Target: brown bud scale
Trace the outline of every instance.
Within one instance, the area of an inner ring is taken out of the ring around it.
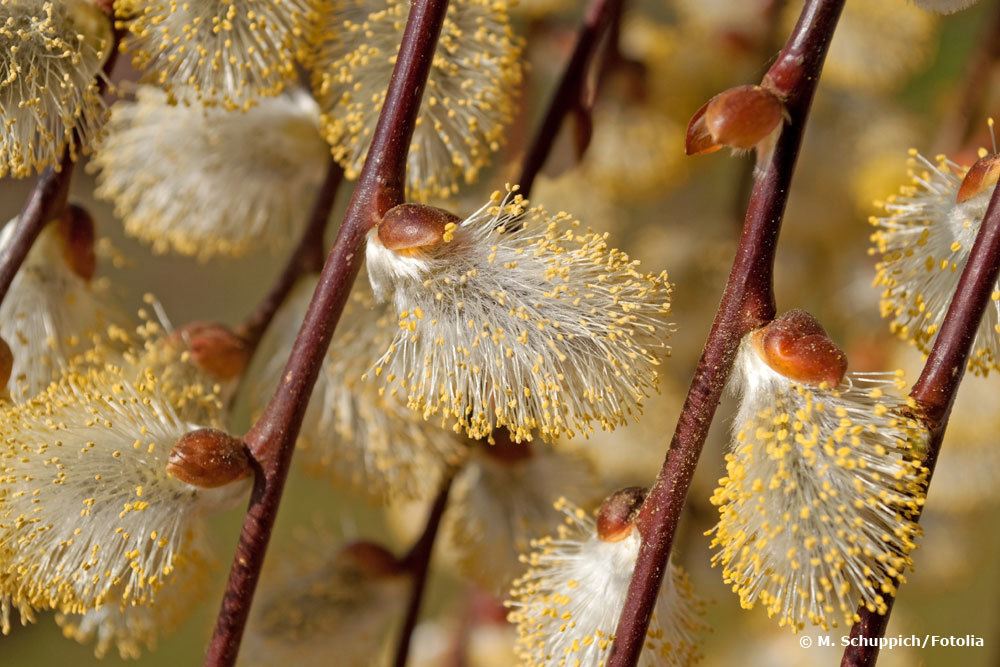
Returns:
[[[693,115],[687,130],[686,151],[689,156],[713,152],[725,146],[739,150],[750,150],[766,140],[781,127],[785,116],[784,105],[776,95],[766,88],[758,85],[746,85],[729,89],[713,97]]]
[[[97,262],[95,249],[96,233],[94,220],[85,209],[75,204],[70,204],[64,214],[57,222],[59,236],[62,243],[63,256],[70,269],[78,276],[85,281],[91,281],[96,271]]]
[[[447,211],[434,207],[418,204],[402,204],[387,211],[378,225],[377,238],[387,249],[399,252],[416,251],[433,248],[444,240],[446,228],[449,223],[458,224],[461,219]]]
[[[1000,178],[1000,155],[992,154],[979,159],[975,162],[966,174],[957,193],[956,202],[960,204],[985,191],[992,191]]]
[[[243,442],[226,433],[216,429],[204,428],[187,433],[177,441],[170,453],[166,469],[170,475],[183,482],[201,488],[216,488],[250,476],[251,468],[248,452]]]
[[[847,372],[847,356],[830,338],[820,323],[810,314],[801,310],[793,310],[784,314],[753,334],[753,342],[762,359],[775,371],[794,381],[811,385],[825,384],[831,387],[839,385]]]
[[[192,361],[203,371],[215,380],[222,382],[231,380],[241,375],[249,361],[250,351],[246,341],[224,325],[216,323],[194,322],[186,325],[174,333],[174,337],[184,342],[190,353]]]
[[[641,487],[628,487],[615,492],[606,498],[602,503],[597,513],[597,532],[599,539],[605,542],[614,542],[622,540],[629,535],[634,527],[636,516],[645,498],[647,490]]]
[[[358,541],[344,546],[340,552],[339,557],[344,559],[364,573],[376,577],[396,576],[403,573],[404,569],[403,565],[395,555],[384,547],[374,542]]]

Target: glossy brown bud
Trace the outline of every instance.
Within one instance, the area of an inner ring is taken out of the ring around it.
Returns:
[[[618,491],[607,497],[602,503],[597,513],[597,533],[600,540],[607,542],[614,542],[622,540],[630,534],[634,526],[636,516],[646,496],[647,490],[641,487],[629,487]]]
[[[830,338],[818,321],[810,314],[801,310],[791,310],[753,334],[753,342],[762,359],[775,371],[794,381],[812,385],[826,384],[831,387],[839,385],[847,372],[847,356]]]
[[[377,543],[365,541],[358,541],[344,546],[339,553],[338,557],[348,562],[362,573],[375,577],[395,576],[403,573],[405,568],[398,558],[391,552]]]
[[[712,98],[694,114],[688,125],[686,140],[686,154],[691,155],[705,154],[718,150],[724,146],[739,150],[748,150],[756,147],[773,135],[783,122],[785,113],[783,104],[773,92],[761,86],[748,85],[730,89]]]
[[[14,360],[13,353],[7,342],[2,338],[0,338],[0,396],[7,396],[7,386],[10,380],[13,370],[13,366]]]
[[[64,259],[71,270],[83,280],[89,282],[95,274],[97,262],[95,248],[96,235],[94,220],[85,209],[72,203],[67,208],[64,214],[58,221],[58,232],[62,243]]]
[[[205,428],[189,432],[180,438],[170,452],[166,469],[170,475],[190,485],[202,488],[216,488],[247,477],[251,474],[250,460],[245,446],[243,442],[226,433],[216,429]]]
[[[720,150],[723,146],[715,140],[708,128],[705,119],[705,114],[711,100],[697,110],[690,120],[687,128],[685,150],[687,156],[708,154]]]
[[[1000,178],[1000,155],[992,154],[979,159],[972,166],[966,174],[957,193],[956,202],[960,204],[983,192],[988,191],[992,192]]]
[[[385,214],[379,224],[377,233],[380,241],[387,249],[402,253],[430,249],[445,241],[449,223],[453,228],[462,220],[448,211],[434,207],[417,204],[402,204],[391,209]]]
[[[192,361],[203,371],[214,379],[221,382],[234,379],[242,373],[249,361],[250,351],[245,340],[224,325],[216,323],[194,322],[186,325],[173,334],[182,340],[189,350]]]

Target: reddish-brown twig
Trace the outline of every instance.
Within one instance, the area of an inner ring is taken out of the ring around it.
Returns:
[[[245,442],[253,456],[256,467],[255,483],[205,664],[213,667],[234,665],[274,523],[302,420],[324,357],[362,261],[367,234],[389,208],[403,203],[407,156],[421,100],[448,4],[447,0],[413,0],[388,90],[363,168],[336,239],[320,275],[319,281],[282,375],[283,380],[261,416],[245,436]]]
[[[616,17],[621,13],[623,0],[592,0],[577,35],[573,51],[545,113],[543,120],[526,153],[517,182],[523,195],[529,197],[535,180],[549,156],[565,119],[570,114],[580,109],[588,79],[596,55],[604,42],[604,38],[617,21]]]
[[[637,518],[642,544],[609,659],[609,667],[637,665],[692,476],[733,363],[738,345],[745,334],[773,319],[775,311],[773,292],[773,265],[777,240],[806,121],[828,47],[845,0],[807,0],[795,29],[765,78],[771,88],[785,98],[788,120],[764,174],[754,184],[736,257],[719,308],[680,415],[664,464],[648,495]]]
[[[325,255],[324,246],[324,236],[340,183],[343,178],[343,171],[331,156],[323,182],[314,202],[307,225],[277,280],[252,313],[235,331],[244,340],[252,354],[277,312],[293,289],[299,278],[305,275],[319,272],[322,268]]]
[[[408,553],[400,560],[410,573],[411,579],[411,589],[403,624],[397,642],[397,648],[393,664],[397,667],[405,667],[408,657],[413,632],[416,626],[428,578],[430,562],[439,528],[447,506],[455,470],[450,470],[445,473],[442,485],[429,510],[423,531]]]
[[[996,188],[993,195],[939,333],[929,354],[922,373],[910,394],[918,405],[920,417],[930,433],[924,463],[932,476],[938,458],[951,409],[966,369],[966,365],[982,318],[989,304],[1000,272],[1000,188]],[[875,640],[876,646],[849,645],[841,662],[842,667],[867,667],[875,664],[879,651],[877,640],[885,634],[894,598],[887,599],[888,608],[884,615],[869,611],[863,607],[859,609],[860,620],[852,627],[851,637]]]
[[[762,62],[768,61],[776,51],[780,49],[783,32],[782,27],[782,13],[788,0],[772,0],[763,10],[767,27],[765,33],[761,36],[756,52]],[[735,225],[741,225],[743,213],[753,187],[754,179],[755,163],[751,160],[744,160],[740,164],[733,202],[733,220]]]
[[[70,182],[74,168],[68,147],[64,152],[58,171],[51,167],[45,169],[40,176],[17,220],[12,236],[0,256],[0,304],[6,296],[15,277],[45,225],[53,219],[59,216],[66,207]]]

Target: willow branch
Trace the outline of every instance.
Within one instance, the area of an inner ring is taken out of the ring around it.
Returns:
[[[276,282],[247,319],[235,331],[246,343],[252,354],[277,312],[290,294],[299,278],[305,275],[318,272],[322,269],[325,257],[324,238],[330,216],[344,172],[331,157],[328,162],[326,174],[314,202],[306,228]]]
[[[830,42],[845,0],[807,0],[795,29],[764,79],[784,100],[789,118],[763,175],[754,183],[735,260],[714,322],[693,379],[663,465],[636,519],[643,540],[617,629],[608,667],[635,666],[639,660],[649,622],[660,588],[688,488],[742,337],[774,318],[773,269],[776,246],[790,186],[809,111]]]
[[[302,420],[328,346],[362,262],[367,234],[390,207],[403,203],[407,156],[424,90],[448,4],[447,0],[413,0],[385,99],[364,165],[335,241],[319,277],[319,281],[281,377],[282,381],[265,409],[244,438],[256,466],[254,486],[205,664],[212,667],[234,665],[280,502]]]
[[[70,148],[65,148],[59,168],[47,167],[39,177],[17,220],[12,236],[0,256],[0,304],[6,296],[15,277],[45,225],[64,211],[67,203],[69,186],[75,164],[70,156]]]
[[[439,528],[447,505],[455,471],[447,471],[440,489],[431,506],[425,524],[424,530],[409,552],[402,558],[402,564],[410,571],[412,579],[411,589],[403,624],[398,640],[393,665],[397,667],[405,667],[408,658],[412,635],[417,623],[428,578],[430,562]]]
[[[963,378],[981,320],[990,302],[1000,271],[1000,188],[996,188],[938,335],[929,354],[921,375],[910,394],[918,406],[918,414],[929,431],[929,440],[923,462],[928,470],[928,484],[936,466],[951,409]],[[869,611],[862,606],[859,610],[860,619],[852,628],[850,637],[876,640],[884,635],[894,600],[892,596],[886,601],[888,607],[884,615]],[[878,646],[848,646],[841,661],[842,667],[867,667],[875,664],[879,651]]]
[[[953,95],[957,103],[951,106],[942,124],[935,143],[940,151],[951,151],[964,146],[972,137],[984,111],[984,107],[990,90],[990,77],[1000,58],[1000,2],[996,2],[989,10],[993,13],[990,22],[984,29],[970,56],[960,88]]]
[[[612,31],[621,13],[624,0],[592,0],[577,35],[573,51],[545,113],[543,120],[526,153],[517,182],[523,195],[529,197],[535,180],[548,159],[566,117],[579,108],[595,56],[604,42],[604,36]]]
[[[772,0],[763,10],[767,26],[765,34],[761,38],[756,51],[760,61],[765,62],[770,59],[773,54],[780,49],[782,44],[781,39],[783,35],[781,17],[788,0]],[[745,204],[748,200],[753,187],[755,166],[754,161],[746,160],[739,163],[739,169],[733,202],[733,213],[734,223],[739,225],[744,211]]]
[[[15,277],[41,232],[48,222],[62,215],[67,205],[69,188],[75,165],[72,155],[71,146],[66,146],[57,167],[48,167],[41,173],[18,218],[16,226],[0,257],[0,305],[5,298]],[[98,95],[106,91],[112,70],[117,60],[121,31],[114,29],[110,52],[98,80]],[[72,141],[79,143],[79,136],[74,132]]]

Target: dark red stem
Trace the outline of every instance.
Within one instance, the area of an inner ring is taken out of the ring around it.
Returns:
[[[592,0],[576,38],[574,48],[541,124],[525,156],[517,182],[523,195],[529,197],[535,180],[548,158],[566,117],[580,107],[595,54],[600,50],[604,37],[614,25],[622,9],[623,0]]]
[[[772,0],[762,9],[767,25],[766,33],[761,37],[756,52],[761,62],[767,62],[775,52],[781,48],[783,32],[781,17],[788,0]],[[754,181],[755,162],[751,160],[743,160],[740,164],[733,203],[733,216],[735,225],[740,225],[745,206],[753,187]]]
[[[1000,276],[1000,188],[996,188],[993,195],[942,325],[921,374],[910,395],[917,402],[921,418],[930,433],[924,463],[932,476],[939,455],[950,412],[962,380],[981,320],[991,301],[991,295]],[[888,598],[888,611],[883,615],[869,611],[862,606],[859,610],[860,620],[852,627],[851,637],[877,639],[885,634],[894,598]],[[848,646],[841,661],[842,667],[866,667],[875,665],[879,651],[877,646]]]
[[[405,667],[408,658],[412,635],[417,623],[429,572],[429,568],[434,545],[443,516],[447,506],[455,471],[448,471],[440,489],[430,508],[425,524],[424,530],[409,552],[404,556],[401,562],[411,573],[412,583],[403,624],[397,643],[397,647],[393,665],[397,667]]]
[[[807,0],[795,29],[764,80],[784,98],[789,118],[764,174],[754,183],[735,260],[714,322],[693,379],[662,468],[636,519],[643,539],[607,666],[612,667],[637,665],[692,477],[742,337],[774,318],[773,267],[777,241],[805,125],[827,51],[845,0]]]
[[[300,277],[313,273],[317,273],[322,269],[325,257],[324,244],[325,233],[340,183],[343,178],[343,171],[331,157],[328,164],[326,174],[313,206],[306,228],[277,280],[253,312],[236,331],[246,342],[251,351],[255,350],[261,338]]]
[[[204,664],[211,667],[232,666],[235,661],[273,527],[302,419],[330,341],[362,262],[367,234],[389,208],[404,202],[406,160],[424,90],[448,4],[447,0],[413,0],[386,96],[362,172],[335,241],[321,273],[319,281],[284,370],[281,383],[263,413],[244,437],[258,467],[255,482],[212,640]]]
[[[0,256],[0,304],[6,296],[16,275],[41,232],[48,222],[58,217],[66,207],[70,182],[74,167],[68,147],[64,151],[58,170],[48,166],[41,174],[17,220],[13,233]]]

